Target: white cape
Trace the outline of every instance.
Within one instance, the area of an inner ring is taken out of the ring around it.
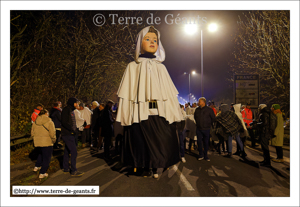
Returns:
[[[117,93],[119,100],[118,112],[117,114],[116,121],[121,123],[122,126],[128,126],[134,123],[139,123],[144,120],[147,120],[149,115],[158,115],[165,118],[170,124],[174,122],[180,122],[183,118],[177,97],[178,92],[170,77],[166,68],[162,63],[165,59],[165,52],[161,42],[160,33],[157,29],[158,36],[158,48],[155,54],[156,58],[152,58],[139,57],[143,38],[148,33],[150,26],[148,26],[141,30],[138,35],[136,41],[135,61],[129,63],[125,71]],[[149,109],[149,101],[157,100],[157,109]]]
[[[165,118],[170,124],[174,122],[179,122],[183,119],[179,104],[177,97],[178,92],[170,77],[166,67],[161,63],[154,59],[144,58],[139,58],[140,62],[138,64],[134,61],[128,64],[119,87],[117,94],[119,98],[119,106],[116,121],[121,122],[121,126],[126,126],[146,120],[147,120],[149,115],[158,115]],[[157,100],[157,109],[149,109],[149,100]]]

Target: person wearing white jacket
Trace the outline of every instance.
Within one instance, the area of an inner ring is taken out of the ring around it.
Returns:
[[[80,109],[78,105],[77,107],[74,111],[76,123],[76,128],[77,128],[75,137],[76,145],[76,146],[78,145],[78,141],[79,131],[83,131],[84,130],[84,126],[83,126],[85,121],[82,117],[81,112],[77,109]]]
[[[87,107],[85,107],[83,103],[80,103],[79,105],[81,116],[86,122],[86,125],[83,130],[82,135],[82,147],[85,147],[87,142],[90,142],[90,133],[91,135],[90,131],[91,119],[92,111]]]

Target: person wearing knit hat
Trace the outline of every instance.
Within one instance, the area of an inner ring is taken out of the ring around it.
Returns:
[[[280,105],[278,104],[274,104],[273,103],[272,108],[274,108],[274,110],[276,110],[280,109]]]
[[[275,137],[271,139],[271,145],[275,147],[276,149],[277,158],[276,159],[272,159],[272,161],[277,162],[283,162],[283,139],[284,133],[283,118],[282,113],[280,110],[280,105],[278,104],[273,104],[271,108],[272,112],[276,115],[277,120],[277,124],[275,129],[274,134]]]

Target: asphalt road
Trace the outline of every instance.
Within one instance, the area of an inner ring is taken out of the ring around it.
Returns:
[[[193,196],[202,197],[290,197],[290,166],[289,151],[284,150],[284,163],[273,163],[271,168],[259,166],[258,162],[262,160],[262,152],[258,149],[246,148],[247,157],[246,161],[237,156],[230,158],[224,158],[224,154],[220,155],[215,152],[209,151],[210,162],[204,160],[198,161],[195,154],[185,156],[187,161],[186,163],[179,162],[168,170],[162,173],[162,169],[158,169],[159,179],[140,177],[138,173],[134,173],[132,168],[126,167],[120,168],[119,157],[115,156],[112,162],[107,163],[103,159],[103,151],[95,152],[86,148],[79,152],[77,160],[77,169],[85,173],[82,177],[72,177],[68,174],[64,174],[61,170],[53,174],[50,174],[48,179],[41,185],[100,185],[100,196],[107,197],[132,197],[149,197],[156,196],[170,197],[184,196],[189,197]],[[274,148],[270,147],[272,158],[276,157]],[[234,147],[233,152],[236,152]]]

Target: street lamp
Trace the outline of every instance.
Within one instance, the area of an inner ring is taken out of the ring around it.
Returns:
[[[211,32],[215,32],[218,28],[217,24],[213,23],[208,26],[208,30]]]
[[[196,71],[193,71],[189,73],[189,103],[190,101],[191,94],[190,91],[190,76],[191,74],[194,75],[196,74]],[[188,72],[184,72],[184,75],[188,74],[186,73]]]
[[[203,93],[204,89],[203,84],[203,32],[201,27],[201,97],[203,97]],[[196,33],[197,29],[197,24],[186,24],[185,27],[185,32],[190,35],[192,35]],[[217,31],[218,27],[217,24],[213,23],[208,26],[208,30],[211,32],[213,32]]]

